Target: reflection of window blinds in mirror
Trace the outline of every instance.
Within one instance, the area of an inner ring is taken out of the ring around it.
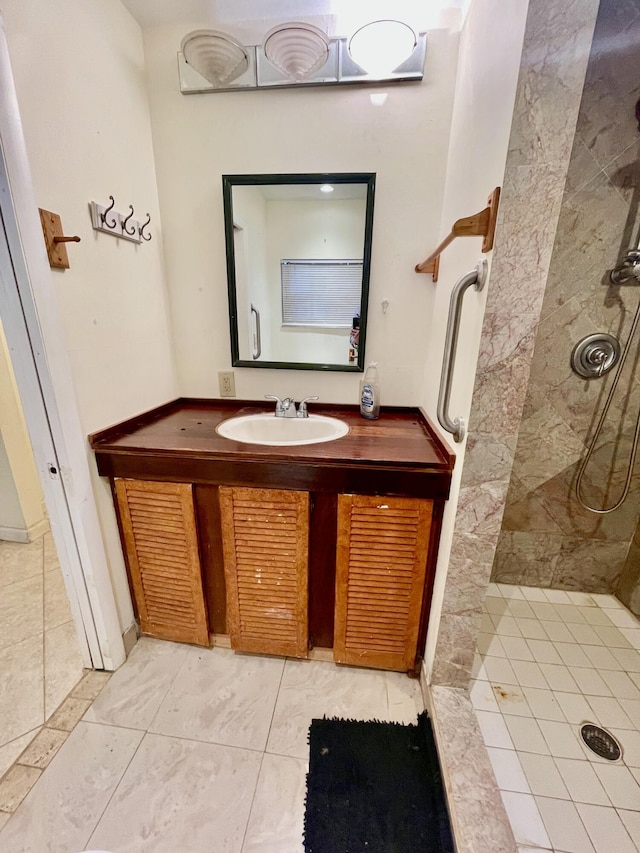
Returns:
[[[300,260],[282,259],[281,264],[282,298],[282,308],[283,326],[318,326],[334,328],[351,328],[353,317],[360,312],[363,266],[362,260]]]

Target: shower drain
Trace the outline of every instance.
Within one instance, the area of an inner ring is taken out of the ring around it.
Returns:
[[[622,754],[622,750],[620,745],[613,735],[601,727],[591,724],[585,724],[581,726],[580,732],[582,739],[589,749],[602,758],[614,761],[618,760]]]

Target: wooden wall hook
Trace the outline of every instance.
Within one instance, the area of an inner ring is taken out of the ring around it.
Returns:
[[[51,268],[57,268],[66,269],[70,267],[65,243],[70,242],[81,242],[80,236],[64,236],[60,216],[52,212],[39,208],[40,217],[49,261]]]

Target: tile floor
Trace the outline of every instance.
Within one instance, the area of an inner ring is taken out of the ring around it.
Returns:
[[[143,638],[138,642],[126,663],[112,676],[0,833],[0,850],[15,853],[68,853],[90,848],[129,853],[205,853],[301,853],[309,727],[312,718],[326,715],[413,722],[423,705],[419,683],[402,674],[336,666],[330,663],[241,655],[219,648],[206,650]]]
[[[0,778],[5,773],[82,676],[83,668],[64,584],[51,534],[47,534],[30,544],[0,541],[0,677],[2,685],[0,692]]]
[[[640,849],[640,624],[615,597],[497,584],[491,584],[485,604],[471,690],[471,697],[519,848],[528,853],[551,850],[566,853],[637,853]],[[579,738],[579,724],[587,720],[608,728],[623,746],[623,758],[614,764],[590,752]]]

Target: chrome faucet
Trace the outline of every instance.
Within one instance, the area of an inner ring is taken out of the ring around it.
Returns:
[[[265,395],[265,399],[276,400],[275,417],[281,417],[294,418],[297,416],[296,407],[293,397],[286,397],[282,400],[278,397],[274,395]]]
[[[297,414],[297,418],[308,418],[309,414],[308,415],[307,402],[310,401],[314,401],[320,398],[317,396],[311,396],[306,398],[305,398],[300,402]]]

